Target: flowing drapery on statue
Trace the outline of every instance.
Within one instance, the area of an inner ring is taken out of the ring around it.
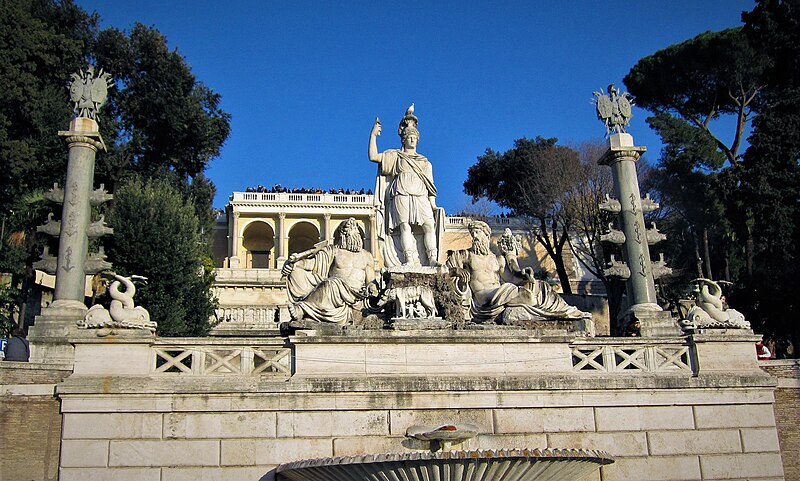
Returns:
[[[381,133],[381,122],[376,119],[370,136],[369,159],[379,164],[374,200],[377,214],[378,238],[385,265],[391,267],[402,265],[418,266],[422,265],[437,266],[443,235],[443,209],[436,207],[435,199],[437,194],[431,164],[426,157],[416,152],[416,146],[419,139],[418,120],[413,114],[413,104],[407,111],[398,129],[403,145],[402,149],[391,149],[378,153],[376,137]],[[422,227],[422,243],[424,252],[420,252],[414,232],[414,226]]]
[[[490,250],[489,241],[491,233],[490,227],[484,222],[476,221],[470,223],[468,227],[473,240],[472,248],[465,250],[449,251],[446,265],[450,269],[451,275],[457,279],[457,288],[463,295],[468,296],[470,303],[470,315],[473,321],[479,323],[495,322],[506,323],[517,320],[572,319],[586,318],[591,316],[568,304],[545,282],[533,278],[533,272],[531,268],[520,269],[517,260],[517,244],[508,228],[498,244],[502,255],[495,255]]]
[[[349,218],[337,231],[337,244],[332,246],[323,241],[308,251],[290,256],[283,268],[283,273],[287,278],[287,287],[290,303],[289,310],[294,320],[308,319],[314,321],[341,324],[349,324],[353,319],[353,309],[369,295],[377,295],[377,286],[374,274],[374,260],[371,254],[362,248],[363,244],[355,218]]]

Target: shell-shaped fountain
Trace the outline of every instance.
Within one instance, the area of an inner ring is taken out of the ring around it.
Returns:
[[[279,475],[292,481],[376,481],[393,480],[426,481],[542,481],[573,480],[580,479],[603,466],[614,462],[610,455],[601,451],[577,449],[504,449],[493,450],[422,452],[352,456],[303,460],[279,465],[276,471]]]

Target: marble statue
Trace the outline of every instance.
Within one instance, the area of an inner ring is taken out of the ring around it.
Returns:
[[[590,316],[565,302],[546,282],[534,279],[531,267],[520,269],[517,259],[518,245],[508,229],[498,244],[501,255],[494,254],[490,249],[491,228],[485,223],[480,221],[469,222],[468,228],[474,242],[470,249],[457,251],[449,251],[446,265],[457,282],[457,289],[465,295],[471,295],[471,303],[470,312],[473,322],[480,323],[497,322],[502,324],[517,320],[574,319],[586,318]]]
[[[632,104],[630,94],[627,92],[622,93],[616,88],[614,84],[608,85],[608,95],[602,91],[593,92],[596,98],[596,103],[598,119],[604,122],[608,134],[612,132],[621,133],[626,132],[626,128],[632,117]]]
[[[86,117],[94,120],[98,111],[105,102],[108,94],[108,87],[113,84],[110,73],[104,73],[102,69],[95,76],[94,66],[90,65],[86,71],[81,71],[71,74],[72,80],[69,88],[70,92],[70,96],[74,106],[74,110],[78,117]]]
[[[391,267],[402,265],[414,267],[423,265],[437,266],[443,227],[443,209],[437,208],[435,200],[437,192],[433,179],[431,164],[427,158],[416,151],[419,139],[418,118],[413,114],[415,105],[411,104],[397,129],[403,143],[401,149],[391,149],[378,153],[377,138],[381,133],[380,119],[375,120],[369,139],[369,159],[379,164],[376,186],[375,199],[378,215],[378,234],[385,265]],[[421,228],[424,254],[420,252],[413,230],[415,226]]]
[[[721,288],[718,283],[710,279],[700,278],[693,281],[695,286],[694,291],[695,304],[687,313],[686,318],[678,322],[684,332],[707,328],[718,329],[750,329],[750,323],[746,321],[743,314],[737,310],[728,308],[723,301]]]
[[[389,288],[378,302],[379,306],[384,305],[389,302],[393,302],[395,306],[395,318],[417,318],[424,319],[437,317],[438,313],[435,304],[433,292],[428,286],[418,285],[410,285],[412,286],[397,287]]]
[[[103,276],[114,280],[108,288],[108,292],[112,300],[108,309],[97,303],[86,312],[84,319],[78,322],[78,327],[85,328],[121,328],[144,329],[154,333],[157,326],[155,322],[150,320],[149,312],[141,306],[135,306],[133,299],[136,290],[132,279],[146,280],[146,278],[139,276],[124,277],[113,272],[103,272]],[[119,288],[125,287],[124,292]]]
[[[290,303],[289,310],[294,321],[308,320],[343,325],[351,323],[353,319],[353,308],[361,301],[370,296],[377,296],[378,288],[375,278],[373,256],[363,248],[363,242],[355,219],[351,217],[337,228],[337,245],[329,245],[325,240],[308,251],[290,255],[283,267],[282,272],[287,279],[287,287]]]

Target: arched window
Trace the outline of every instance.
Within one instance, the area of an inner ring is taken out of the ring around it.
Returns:
[[[243,234],[243,246],[246,251],[246,266],[252,268],[267,268],[271,267],[270,263],[271,257],[271,252],[275,244],[275,237],[274,232],[271,226],[265,222],[261,221],[254,221],[247,225]]]
[[[320,233],[318,227],[311,223],[303,221],[294,225],[289,232],[288,245],[288,255],[305,251],[312,248],[316,243],[320,242]]]

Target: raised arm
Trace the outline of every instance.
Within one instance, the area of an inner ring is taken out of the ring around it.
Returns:
[[[371,131],[370,135],[369,144],[369,159],[374,162],[380,162],[380,157],[377,146],[377,138],[381,133],[381,125],[380,121],[377,117]]]

